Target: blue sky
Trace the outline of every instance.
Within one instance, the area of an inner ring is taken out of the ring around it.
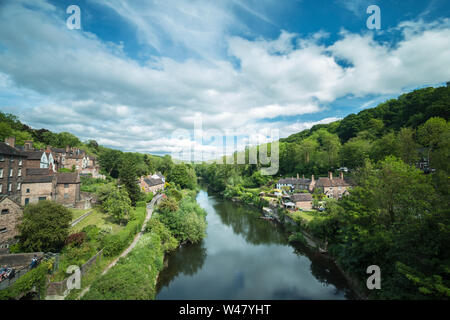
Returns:
[[[63,0],[3,1],[0,5],[0,110],[17,114],[23,122],[37,128],[44,127],[58,132],[71,131],[82,139],[95,139],[101,144],[123,150],[165,154],[196,143],[190,137],[176,138],[193,130],[195,120],[202,119],[203,127],[225,135],[230,130],[240,137],[255,135],[263,139],[270,139],[264,130],[278,130],[281,137],[300,131],[317,123],[326,123],[356,112],[418,87],[439,85],[450,79],[450,3],[445,0],[414,1],[409,0],[375,1],[315,0],[249,0],[137,1]],[[81,9],[81,30],[69,30],[66,26],[66,8],[74,3]],[[377,4],[381,11],[381,30],[370,30],[366,28],[367,6]],[[206,150],[214,150],[213,146],[201,146]]]

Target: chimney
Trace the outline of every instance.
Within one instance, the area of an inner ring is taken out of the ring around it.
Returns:
[[[65,149],[67,154],[68,152],[69,154],[70,147],[67,145]]]
[[[50,153],[51,151],[51,146],[49,145],[47,145],[46,150],[47,153]]]
[[[33,146],[33,141],[31,140],[26,140],[24,143],[24,148],[26,151],[31,150],[32,150]]]
[[[297,179],[299,179],[299,174],[297,172]]]
[[[305,178],[304,173],[302,176],[303,181]]]
[[[314,182],[315,181],[314,176],[312,173],[311,178],[311,182]]]
[[[7,137],[9,138],[5,138],[5,143],[11,147],[13,147],[14,149],[15,145],[15,142],[16,138],[14,137]]]
[[[331,181],[333,179],[333,175],[331,171],[329,171],[328,173],[328,177]]]
[[[343,181],[344,178],[342,170],[340,173],[340,179],[342,179]]]

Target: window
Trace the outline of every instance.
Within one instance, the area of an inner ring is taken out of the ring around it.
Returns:
[[[18,172],[18,176],[21,177],[22,168],[21,170],[19,167]]]
[[[0,184],[0,195],[2,192],[3,186],[4,185]]]
[[[21,166],[22,165],[22,161],[23,161],[21,157],[19,160],[19,163],[17,163]]]
[[[0,155],[0,161],[4,161],[4,155]]]
[[[64,188],[69,188],[69,184],[64,184]]]
[[[7,232],[7,228],[5,227],[0,227],[0,235],[2,233],[6,233]]]
[[[0,168],[0,178],[3,178],[3,168]]]
[[[38,197],[40,198],[37,200],[42,201],[46,200],[46,197]]]
[[[14,162],[14,156],[11,155],[10,158],[10,162]]]
[[[20,191],[21,189],[21,183],[18,183],[17,186],[17,190]]]
[[[29,202],[29,198],[25,198],[25,204],[26,206]]]
[[[9,171],[9,177],[12,177],[13,175],[13,171],[12,167]]]
[[[28,187],[26,190],[26,193],[30,193],[30,189]]]
[[[64,194],[64,199],[69,199],[69,194],[67,193]]]
[[[9,183],[8,186],[8,191],[11,192],[12,188],[12,183]]]
[[[1,214],[4,215],[9,214],[9,209],[2,209]]]

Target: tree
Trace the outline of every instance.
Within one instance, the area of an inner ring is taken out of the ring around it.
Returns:
[[[178,185],[182,188],[194,189],[196,185],[196,178],[195,171],[190,167],[182,163],[183,164],[178,164],[173,166],[168,176],[168,180],[173,183]]]
[[[20,234],[20,245],[22,249],[28,252],[35,252],[39,251],[48,252],[57,252],[61,250],[68,236],[69,232],[70,223],[72,219],[72,214],[68,209],[61,205],[50,201],[41,201],[35,204],[30,204],[25,207],[22,223],[18,227]]]
[[[421,126],[418,129],[417,135],[420,143],[427,147],[429,151],[428,156],[428,161],[432,164],[430,155],[437,146],[442,143],[446,136],[446,134],[449,130],[449,126],[448,122],[444,119],[439,117],[433,117],[429,119]]]
[[[128,162],[128,163],[124,161],[120,168],[119,175],[120,182],[124,185],[130,198],[132,206],[135,206],[136,202],[140,199],[140,191],[137,178],[136,167],[134,163]]]
[[[418,145],[414,139],[415,130],[411,128],[403,128],[397,133],[398,149],[398,154],[402,160],[406,163],[410,165],[414,164],[418,159]]]
[[[125,188],[121,188],[113,187],[106,196],[104,194],[102,205],[103,209],[115,219],[119,223],[130,220],[132,217],[132,212],[131,201]]]

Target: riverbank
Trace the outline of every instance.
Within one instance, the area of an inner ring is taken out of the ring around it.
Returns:
[[[87,300],[151,300],[155,298],[156,288],[159,272],[163,269],[165,253],[175,250],[182,242],[194,242],[203,235],[201,228],[201,219],[204,219],[202,210],[195,202],[195,191],[171,189],[166,191],[166,196],[159,204],[148,223],[142,230],[142,235],[136,242],[135,247],[130,249],[128,254],[119,259],[115,265],[92,283],[91,288],[82,299]]]

